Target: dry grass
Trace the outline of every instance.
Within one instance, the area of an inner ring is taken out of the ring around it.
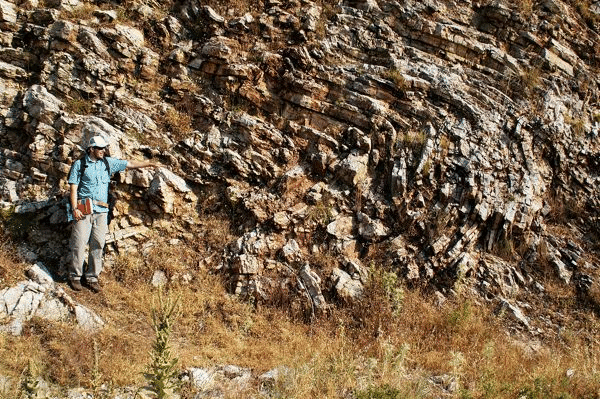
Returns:
[[[415,154],[420,154],[424,147],[426,143],[427,139],[427,134],[423,131],[420,130],[416,131],[411,130],[403,133],[398,134],[397,141],[395,144],[396,149],[404,148],[408,148]]]
[[[388,69],[383,73],[384,78],[388,79],[393,82],[397,89],[401,91],[405,91],[409,88],[409,84],[406,80],[400,70],[394,69]]]
[[[600,20],[600,16],[594,13],[589,9],[592,4],[591,0],[573,0],[569,2],[576,10],[580,14],[582,18],[585,22],[590,28],[594,29],[596,24],[598,24]]]
[[[541,77],[541,68],[529,68],[520,73],[518,81],[519,81],[518,87],[522,90],[522,95],[523,93],[526,98],[530,98],[534,93],[536,89],[540,86],[542,82]]]
[[[548,220],[549,224],[562,225],[566,225],[575,221],[586,214],[584,201],[570,196],[555,194],[549,194],[545,200],[551,210],[548,216]]]
[[[543,349],[530,350],[531,342],[506,334],[506,320],[466,297],[453,299],[440,308],[424,293],[407,289],[389,273],[373,271],[367,294],[359,304],[336,309],[311,324],[299,320],[286,308],[258,307],[227,294],[221,277],[198,266],[198,257],[207,255],[173,245],[154,248],[145,258],[120,259],[103,278],[103,293],[96,295],[86,291],[75,295],[78,301],[98,312],[107,322],[107,327],[97,334],[87,335],[70,325],[34,320],[28,323],[21,338],[0,334],[0,374],[19,378],[31,361],[40,367],[40,374],[48,380],[68,386],[93,387],[94,339],[99,347],[99,369],[103,382],[117,386],[143,383],[142,372],[150,360],[148,353],[154,338],[150,322],[150,311],[156,291],[147,284],[151,271],[164,268],[171,278],[185,269],[195,276],[188,284],[172,283],[169,294],[180,297],[183,313],[178,319],[172,335],[173,352],[179,359],[181,368],[233,364],[251,368],[256,375],[279,366],[287,366],[291,371],[271,388],[274,397],[304,398],[379,397],[371,395],[396,394],[403,398],[440,398],[442,385],[431,383],[431,376],[455,382],[456,389],[450,397],[479,398],[580,398],[597,398],[600,392],[600,360],[597,356],[600,344],[596,338],[600,325],[593,315],[589,315],[586,329],[565,329],[560,338],[546,341]],[[566,314],[576,308],[571,293],[550,284],[547,300],[555,300],[553,311]],[[571,369],[576,371],[572,377],[565,377]],[[226,397],[241,397],[231,392]]]
[[[0,287],[11,286],[25,278],[24,271],[24,267],[18,257],[17,252],[9,239],[4,232],[0,230]]]
[[[510,3],[514,5],[522,16],[527,17],[531,17],[532,13],[533,15],[534,4],[533,0],[510,0]]]
[[[175,142],[185,139],[190,134],[193,129],[191,115],[185,112],[179,111],[173,108],[169,108],[164,112],[162,122],[163,128]]]
[[[94,105],[92,100],[86,100],[82,98],[69,98],[66,102],[66,111],[78,115],[89,115],[93,113],[94,109]]]
[[[98,8],[94,4],[90,3],[82,3],[69,10],[61,10],[61,18],[67,19],[73,22],[78,22],[82,20],[88,20],[94,18],[93,14]]]

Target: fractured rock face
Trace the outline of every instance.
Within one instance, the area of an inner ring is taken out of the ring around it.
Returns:
[[[51,321],[61,321],[66,322],[73,321],[86,331],[94,331],[102,327],[105,323],[100,316],[84,306],[75,303],[71,297],[61,288],[56,286],[48,271],[40,265],[33,265],[26,271],[31,280],[22,282],[13,287],[0,290],[0,330],[16,335],[21,335],[24,322],[34,317],[39,317]]]
[[[18,7],[12,2],[0,0],[0,165],[0,194],[3,207],[32,220],[36,227],[24,240],[40,259],[63,265],[68,229],[64,228],[68,169],[93,134],[106,137],[111,155],[125,159],[150,158],[164,163],[161,169],[126,171],[114,187],[119,200],[109,242],[118,249],[143,244],[150,228],[162,236],[194,237],[199,216],[227,215],[234,237],[214,254],[240,290],[260,287],[266,280],[284,280],[288,271],[323,251],[341,259],[346,255],[365,258],[381,247],[389,257],[380,260],[413,282],[426,280],[450,290],[461,275],[474,275],[488,284],[477,284],[484,297],[498,297],[532,282],[515,264],[523,262],[534,272],[547,263],[565,284],[575,284],[582,266],[581,251],[574,251],[548,224],[560,224],[586,238],[598,219],[599,108],[597,35],[572,17],[569,3],[545,0],[526,23],[509,4],[460,2],[452,7],[436,1],[399,3],[382,0],[354,0],[327,6],[311,2],[268,2],[263,9],[237,16],[235,9],[223,16],[199,2],[182,2],[174,14],[160,17],[146,5],[134,6],[132,23],[119,23],[113,11],[96,8],[86,20],[66,20],[60,10],[71,10],[78,1],[52,2],[53,8],[32,0]],[[338,272],[333,277],[312,267],[301,271],[301,281],[316,308],[325,308],[324,282],[343,280],[336,294],[353,296],[357,286]],[[529,251],[514,251],[515,247],[549,249],[544,256]],[[568,24],[552,26],[546,21],[569,15]],[[488,256],[510,251],[506,263]],[[590,14],[599,8],[592,2]]]

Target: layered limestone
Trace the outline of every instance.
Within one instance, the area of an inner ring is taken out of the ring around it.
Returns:
[[[154,158],[165,166],[153,171],[126,171],[115,179],[118,199],[107,251],[108,266],[113,252],[126,253],[166,239],[191,240],[200,224],[199,197],[210,188],[220,193],[216,208],[230,209],[235,240],[223,244],[207,264],[230,277],[232,292],[267,301],[280,286],[315,314],[324,312],[336,298],[349,302],[362,294],[369,264],[390,267],[408,281],[434,285],[441,295],[452,295],[458,285],[470,281],[480,295],[512,313],[523,328],[530,328],[525,315],[508,299],[515,290],[535,292],[540,264],[549,265],[563,282],[587,289],[594,281],[598,210],[600,104],[598,18],[586,18],[562,0],[545,1],[528,15],[512,2],[346,1],[333,5],[316,2],[266,2],[263,9],[249,13],[213,9],[193,0],[182,1],[162,12],[138,3],[129,21],[119,20],[116,3],[75,18],[77,7],[94,5],[75,1],[19,7],[16,1],[1,0],[0,5],[0,164],[0,195],[8,227],[26,221],[18,235],[34,258],[61,273],[67,261],[68,227],[64,208],[69,168],[93,135],[105,135],[112,155],[130,159]],[[325,254],[338,260],[337,268],[325,268],[319,258]],[[563,223],[572,233],[561,234],[548,227]]]

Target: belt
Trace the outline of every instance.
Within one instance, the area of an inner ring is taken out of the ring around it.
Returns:
[[[101,201],[95,200],[91,200],[94,205],[103,206],[101,207],[109,208],[109,205],[106,203]],[[79,200],[80,203],[84,203],[85,199],[81,199],[83,200]]]

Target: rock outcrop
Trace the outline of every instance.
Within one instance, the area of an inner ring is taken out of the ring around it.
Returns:
[[[23,328],[23,323],[35,317],[56,322],[73,322],[78,325],[84,330],[92,332],[103,327],[105,323],[100,316],[85,306],[76,303],[62,288],[57,286],[48,271],[38,265],[32,265],[27,271],[28,281],[24,281],[15,286],[0,290],[0,319],[4,323],[0,326],[0,330],[15,335],[20,335]]]
[[[600,95],[600,17],[597,6],[584,15],[564,1],[550,0],[529,11],[517,2],[343,1],[339,3],[266,1],[261,10],[221,12],[194,0],[166,4],[161,11],[139,4],[126,21],[113,9],[79,1],[43,3],[21,7],[18,1],[0,0],[0,79],[2,111],[0,119],[0,189],[5,221],[38,259],[59,274],[64,266],[68,233],[64,209],[67,172],[92,135],[106,136],[112,155],[127,158],[153,157],[166,166],[156,171],[129,171],[120,175],[115,190],[119,198],[109,249],[125,253],[145,243],[148,230],[159,230],[162,237],[188,239],[199,219],[199,196],[209,185],[221,194],[216,207],[229,210],[237,236],[209,265],[230,276],[232,291],[268,301],[273,290],[285,287],[314,311],[325,311],[333,296],[349,301],[362,293],[366,266],[372,262],[393,268],[409,281],[435,285],[443,295],[451,295],[455,285],[473,279],[483,298],[496,301],[526,325],[516,305],[507,302],[506,290],[536,290],[536,272],[543,259],[566,284],[593,280],[595,241],[598,236]],[[338,259],[336,268],[321,267],[323,253]],[[560,234],[547,226],[563,223],[576,233]]]

